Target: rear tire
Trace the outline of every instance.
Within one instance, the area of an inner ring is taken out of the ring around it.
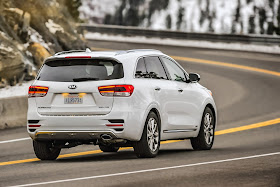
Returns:
[[[40,160],[54,160],[59,156],[61,149],[62,148],[58,148],[54,147],[52,142],[47,142],[33,141],[33,146],[35,154]]]
[[[215,116],[214,116],[212,111],[210,108],[206,107],[203,114],[200,128],[198,136],[194,138],[191,138],[191,144],[194,150],[209,150],[212,148],[214,141],[215,122]]]
[[[117,147],[112,144],[108,145],[99,145],[100,150],[104,152],[117,152],[119,149],[119,147]]]
[[[160,144],[160,125],[159,120],[157,116],[154,112],[150,112],[146,120],[143,132],[140,141],[134,143],[134,153],[135,151],[137,157],[140,158],[152,158],[157,156],[159,150]]]

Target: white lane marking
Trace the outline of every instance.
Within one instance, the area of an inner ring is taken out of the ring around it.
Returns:
[[[14,139],[10,140],[0,141],[0,144],[7,143],[15,142],[19,141],[30,140],[31,139],[29,136],[28,138],[24,138]]]
[[[280,152],[275,152],[273,153],[263,154],[236,158],[221,160],[205,162],[191,164],[175,166],[159,168],[150,169],[142,170],[127,172],[118,173],[102,175],[93,176],[77,178],[68,179],[51,181],[46,182],[34,183],[20,185],[10,186],[11,187],[19,187],[32,186],[41,185],[58,183],[74,181],[85,180],[92,179],[109,177],[125,175],[140,173],[150,172],[154,171],[165,170],[180,168],[195,166],[211,164],[226,162],[241,160],[249,159],[254,158],[269,156],[275,155],[279,155],[280,153]]]

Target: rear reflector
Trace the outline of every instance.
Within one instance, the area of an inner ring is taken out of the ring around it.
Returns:
[[[46,96],[47,93],[49,88],[48,87],[38,86],[30,86],[29,88],[28,97],[42,97]]]
[[[111,127],[122,127],[124,125],[122,124],[106,124],[106,126]]]
[[[28,127],[40,127],[42,125],[28,125]]]
[[[127,97],[131,96],[134,90],[134,87],[131,85],[112,85],[108,86],[102,86],[98,87],[99,91],[102,96],[114,96],[123,97]]]
[[[79,58],[77,59],[84,58],[91,58],[91,56],[68,56],[64,58]]]

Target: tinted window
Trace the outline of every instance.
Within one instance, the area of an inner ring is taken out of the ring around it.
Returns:
[[[137,64],[135,76],[136,78],[140,78],[147,77],[147,72],[145,63],[143,58],[139,59]]]
[[[68,60],[58,60],[46,62],[42,68],[38,76],[37,80],[46,81],[69,82],[94,81],[101,80],[119,79],[123,77],[123,69],[122,64],[111,60],[97,59],[72,59]]]
[[[163,79],[167,79],[167,77],[164,69],[158,57],[146,57],[144,58],[148,74],[149,74],[150,78]]]
[[[170,75],[172,80],[184,82],[186,81],[185,73],[183,71],[177,64],[169,59],[163,57],[162,59]]]

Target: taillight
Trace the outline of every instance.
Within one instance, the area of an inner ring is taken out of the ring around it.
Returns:
[[[109,86],[102,86],[98,87],[99,91],[102,96],[112,96],[127,97],[131,96],[134,90],[134,87],[131,85],[111,85]]]
[[[28,97],[42,97],[46,96],[47,93],[49,88],[48,87],[38,86],[30,86],[29,88]]]

